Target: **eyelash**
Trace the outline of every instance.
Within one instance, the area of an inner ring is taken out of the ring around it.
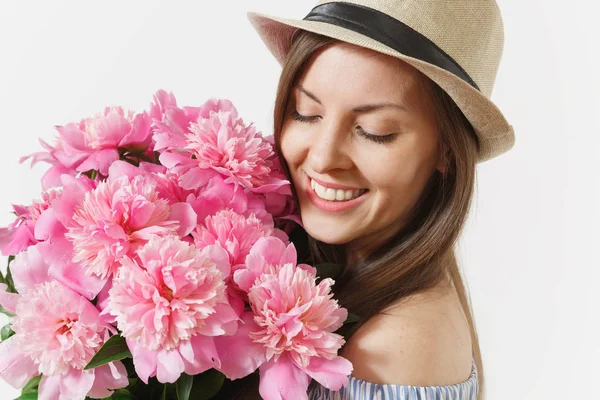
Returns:
[[[371,134],[365,131],[360,127],[356,127],[359,134],[369,140],[373,141],[377,143],[388,143],[394,140],[396,136],[395,134],[381,135],[377,135]],[[296,109],[292,113],[292,118],[297,121],[301,122],[310,123],[314,123],[320,117],[316,116],[305,116],[298,113]]]

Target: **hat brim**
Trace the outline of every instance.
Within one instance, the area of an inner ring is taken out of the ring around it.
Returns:
[[[323,22],[289,19],[253,12],[248,12],[248,18],[269,50],[282,66],[291,45],[294,33],[299,29],[308,31],[374,50],[401,59],[417,69],[441,87],[455,102],[472,125],[479,141],[478,162],[482,162],[495,157],[509,150],[514,146],[515,140],[513,127],[507,121],[497,106],[482,93],[454,74],[427,62],[405,55],[375,40],[356,32],[334,25]]]

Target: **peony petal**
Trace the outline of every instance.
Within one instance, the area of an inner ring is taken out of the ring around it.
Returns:
[[[228,278],[230,274],[230,267],[229,255],[225,249],[218,245],[210,245],[205,247],[201,250],[201,254],[207,256],[212,262],[216,264],[217,269],[220,271],[223,278],[224,279]]]
[[[15,287],[19,293],[25,293],[28,289],[33,288],[36,284],[51,280],[48,272],[49,270],[49,265],[42,256],[39,250],[41,243],[34,246],[29,247],[25,252],[19,253],[11,264],[11,271]]]
[[[49,269],[48,274],[50,276],[69,288],[90,300],[94,299],[103,288],[110,277],[102,278],[96,275],[89,275],[85,273],[85,268],[79,264],[66,261],[68,262],[59,262],[53,263]]]
[[[124,147],[128,145],[135,144],[145,144],[152,132],[150,128],[151,122],[152,122],[150,117],[145,111],[136,115],[133,120],[130,132],[125,135],[120,142],[118,147]]]
[[[85,172],[91,170],[97,170],[101,174],[107,176],[109,168],[113,162],[119,160],[119,154],[117,148],[113,148],[109,149],[105,149],[93,152],[75,169],[80,172]]]
[[[180,184],[182,188],[191,190],[199,188],[203,186],[211,180],[217,173],[210,169],[204,169],[197,167],[191,169],[180,177]]]
[[[92,388],[90,390],[86,395],[93,398],[103,398],[110,397],[112,394],[114,389],[124,388],[129,384],[126,369],[122,362],[117,361],[106,364],[94,369],[95,377]]]
[[[351,362],[343,357],[338,356],[330,360],[323,357],[312,357],[308,366],[304,368],[304,372],[328,389],[336,391],[341,389],[342,386],[347,386],[349,377],[353,369],[353,366]]]
[[[60,164],[52,166],[49,170],[45,172],[41,179],[41,182],[43,190],[47,190],[51,188],[61,186],[61,177],[65,174],[73,176],[77,175],[77,171],[71,168],[68,168]]]
[[[56,236],[64,233],[65,229],[61,222],[57,219],[54,208],[49,208],[42,213],[38,219],[35,225],[34,230],[34,235],[37,241],[44,241]]]
[[[275,362],[271,360],[263,364],[260,368],[260,381],[259,390],[261,397],[265,400],[304,400],[308,399],[307,391],[310,379],[303,371],[296,367],[285,353]]]
[[[200,335],[195,335],[189,340],[181,343],[179,347],[179,351],[182,357],[185,367],[184,372],[189,375],[195,375],[204,372],[213,367],[218,368],[220,365],[218,355],[213,338]]]
[[[0,243],[2,255],[6,256],[18,254],[37,242],[34,237],[29,226],[26,224],[22,223],[15,229],[11,229],[0,231]]]
[[[159,160],[161,164],[168,168],[172,168],[179,165],[193,165],[195,161],[189,157],[191,156],[187,153],[165,152],[160,155]]]
[[[158,381],[162,383],[174,383],[185,370],[185,365],[180,353],[177,349],[172,349],[168,350],[159,350],[158,355],[157,372],[156,376]]]
[[[253,372],[266,361],[265,349],[262,344],[256,343],[249,337],[248,333],[260,329],[254,321],[252,312],[246,312],[242,317],[242,322],[239,326],[235,334],[231,336],[218,336],[214,338],[215,344],[221,364],[219,370],[232,380],[242,378]]]
[[[170,211],[169,220],[174,220],[179,222],[178,236],[183,237],[189,235],[192,231],[197,225],[197,215],[193,209],[190,204],[183,202],[172,204]]]
[[[57,375],[51,376],[43,375],[40,381],[39,385],[38,396],[38,400],[53,400],[60,399],[60,386],[61,376]]]
[[[78,124],[74,123],[70,123],[65,126],[55,126],[58,132],[61,139],[67,144],[74,149],[83,151],[89,149],[85,140],[85,134],[79,128]]]
[[[156,375],[157,363],[158,361],[156,351],[149,350],[131,340],[126,339],[127,345],[132,353],[135,370],[138,376],[144,383],[148,384],[148,378]]]
[[[63,375],[60,375],[60,381],[59,385],[60,389],[60,399],[85,399],[87,394],[93,386],[95,373],[94,370],[82,370],[71,368],[69,372]]]
[[[0,377],[15,388],[22,388],[30,379],[38,374],[37,364],[34,363],[32,359],[22,353],[17,343],[17,338],[14,336],[13,336],[0,343]]]
[[[7,311],[13,314],[16,314],[16,306],[20,296],[19,294],[11,293],[7,292],[8,287],[5,283],[0,283],[0,305]]]
[[[227,303],[220,303],[215,306],[215,312],[205,319],[205,325],[198,331],[201,335],[212,336],[231,335],[235,333],[238,327],[238,323],[239,317],[235,310]]]
[[[108,174],[111,180],[114,180],[123,176],[127,176],[130,180],[139,175],[140,175],[140,169],[129,163],[125,161],[119,160],[115,160],[109,168]]]

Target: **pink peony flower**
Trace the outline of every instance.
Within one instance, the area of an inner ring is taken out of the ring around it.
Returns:
[[[264,210],[265,205],[258,197],[255,193],[245,191],[240,187],[229,183],[225,183],[225,177],[217,175],[198,191],[197,195],[190,195],[187,200],[197,214],[199,223],[203,222],[207,216],[211,216],[224,209],[231,209],[237,213],[246,215],[249,211],[256,213],[260,210]]]
[[[68,170],[74,170],[84,172],[91,170],[96,170],[105,177],[108,173],[108,169],[112,163],[120,158],[119,149],[126,149],[140,153],[151,151],[149,147],[151,143],[150,116],[145,112],[137,114],[116,106],[105,107],[103,111],[87,118],[83,119],[78,123],[70,123],[64,126],[56,126],[59,135],[56,139],[56,146],[45,145],[49,156],[44,158],[41,153],[33,154],[38,159],[53,163],[55,160]]]
[[[154,150],[161,152],[168,150],[180,151],[186,147],[187,143],[186,135],[190,132],[190,123],[197,121],[200,118],[208,118],[211,112],[226,111],[237,112],[229,100],[221,99],[209,99],[205,104],[200,107],[178,107],[176,100],[174,95],[163,90],[159,90],[154,96],[154,100],[151,104],[150,109],[150,115],[152,118],[152,124],[153,138],[155,143]]]
[[[66,174],[72,176],[79,174],[75,169],[64,166],[54,154],[57,148],[61,147],[58,143],[56,148],[51,146],[41,139],[39,139],[40,145],[47,151],[38,152],[19,158],[19,163],[22,163],[31,158],[30,166],[32,167],[39,162],[45,162],[51,165],[50,169],[43,174],[41,181],[43,190],[47,190],[53,187],[61,185],[61,175]]]
[[[18,336],[21,351],[38,364],[40,373],[48,375],[54,375],[66,373],[72,368],[83,369],[103,343],[107,327],[97,324],[99,311],[86,299],[55,281],[49,281],[38,285],[18,302],[16,310],[17,314],[12,323],[12,328]]]
[[[258,239],[249,252],[245,262],[245,268],[238,269],[234,272],[233,277],[234,281],[241,290],[248,293],[259,277],[265,274],[274,274],[281,266],[289,264],[296,266],[297,258],[297,253],[294,245],[284,243],[280,238],[274,237],[266,237]],[[312,275],[316,275],[316,269],[310,265],[304,264],[298,264],[297,268],[303,269]]]
[[[0,231],[0,249],[5,256],[14,255],[25,250],[30,246],[36,244],[38,240],[35,235],[35,226],[40,217],[50,206],[55,199],[61,196],[63,190],[59,188],[53,188],[43,192],[41,200],[36,200],[29,206],[12,205],[17,218],[8,228],[2,228]]]
[[[136,249],[146,243],[152,235],[188,235],[196,224],[196,215],[188,203],[177,203],[170,206],[167,200],[159,198],[154,180],[142,175],[130,180],[125,176],[100,182],[97,188],[87,194],[82,204],[76,208],[72,221],[65,236],[73,242],[74,262],[81,263],[88,273],[104,278],[112,274],[123,257],[133,255]]]
[[[128,384],[127,373],[122,362],[114,362],[92,370],[82,370],[108,337],[111,327],[101,322],[99,310],[91,303],[79,294],[51,279],[44,272],[45,265],[37,261],[30,270],[15,269],[14,282],[22,293],[18,297],[15,308],[16,315],[11,322],[15,335],[0,344],[0,376],[16,388],[23,387],[34,375],[44,374],[39,386],[40,399],[64,398],[83,399],[87,396],[98,397],[110,396],[112,390],[124,387]],[[4,296],[0,296],[0,300],[5,306]]]
[[[157,192],[159,197],[167,200],[170,205],[186,201],[191,194],[197,194],[198,190],[188,190],[181,188],[178,183],[178,176],[169,171],[163,166],[155,164],[143,162],[137,167],[127,162],[119,160],[113,163],[109,169],[109,174],[111,181],[122,176],[127,176],[130,180],[140,175],[143,175],[151,179],[155,182]]]
[[[122,264],[113,280],[113,285],[109,292],[108,311],[116,317],[117,325],[131,348],[137,373],[145,383],[150,376],[156,375],[160,382],[174,382],[182,372],[193,375],[219,365],[212,336],[231,334],[237,329],[237,316],[228,304],[225,295],[225,279],[229,274],[230,268],[226,252],[218,246],[209,246],[200,251],[194,246],[182,241],[176,237],[161,237],[155,236],[137,252],[139,260],[124,256]]]
[[[221,362],[220,370],[231,379],[237,379],[250,373],[258,366],[261,374],[260,393],[264,399],[307,399],[309,376],[331,390],[338,390],[347,383],[353,364],[336,354],[344,342],[343,337],[332,332],[341,327],[347,316],[347,311],[339,306],[332,297],[331,288],[334,282],[328,278],[316,283],[315,272],[295,266],[293,262],[280,265],[265,265],[265,272],[258,277],[248,292],[248,297],[252,310],[243,316],[244,326],[234,336],[215,338]]]
[[[180,183],[183,188],[192,189],[203,186],[214,176],[219,174],[227,178],[225,182],[240,185],[249,190],[257,192],[264,192],[276,190],[289,182],[271,173],[272,159],[274,153],[273,148],[252,125],[246,126],[238,115],[236,110],[232,107],[229,111],[211,111],[206,118],[200,117],[189,126],[190,133],[186,134],[187,143],[185,147],[189,154],[178,152],[166,152],[160,155],[160,162],[180,175]]]
[[[231,274],[226,279],[229,302],[239,315],[243,313],[246,294],[238,288],[232,278],[235,271],[239,269],[245,268],[245,260],[255,242],[265,236],[275,236],[286,242],[288,238],[285,233],[275,228],[270,215],[266,214],[260,220],[254,212],[246,216],[239,214],[229,209],[218,211],[214,216],[208,216],[192,235],[194,237],[196,246],[201,249],[207,246],[216,244],[227,251],[231,268]]]
[[[269,224],[257,218],[254,212],[247,216],[241,215],[230,209],[226,209],[217,212],[215,215],[206,217],[203,224],[199,226],[196,230],[192,232],[197,247],[202,248],[209,245],[217,244],[227,251],[232,269],[232,273],[237,270],[244,267],[246,258],[255,242],[262,237],[276,235],[283,240],[287,240],[287,236],[282,232],[275,228],[272,219]]]

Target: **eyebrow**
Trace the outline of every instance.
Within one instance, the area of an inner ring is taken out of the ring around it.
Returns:
[[[377,110],[383,108],[389,107],[396,108],[408,112],[408,110],[402,105],[396,103],[384,102],[385,103],[380,103],[364,105],[355,107],[352,111],[356,113],[360,113],[372,111]],[[304,88],[302,85],[298,84],[297,87],[301,92],[305,94],[313,100],[318,103],[322,105],[321,101],[312,93]]]

